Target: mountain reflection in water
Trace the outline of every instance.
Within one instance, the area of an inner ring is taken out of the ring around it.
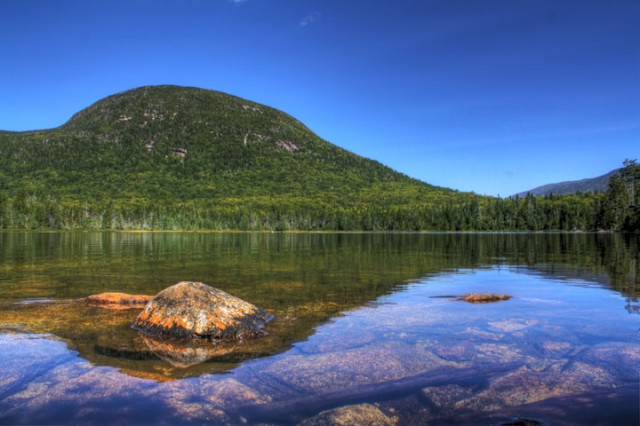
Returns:
[[[435,234],[220,234],[0,233],[0,266],[6,274],[0,280],[0,363],[0,423],[203,423],[273,422],[291,425],[329,409],[350,405],[403,424],[498,423],[515,418],[529,418],[561,424],[615,423],[610,407],[618,407],[618,420],[637,423],[640,346],[637,341],[638,240],[609,235]],[[267,337],[224,346],[183,345],[149,340],[130,328],[138,310],[110,311],[72,301],[91,294],[110,290],[150,295],[184,278],[206,282],[272,311],[277,317],[266,327]],[[486,305],[472,305],[450,298],[470,292],[509,293],[512,300]],[[578,412],[569,407],[579,404],[585,408]],[[38,298],[32,303],[15,303]]]

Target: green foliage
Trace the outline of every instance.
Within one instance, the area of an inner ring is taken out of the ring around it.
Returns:
[[[619,175],[612,176],[602,204],[599,219],[599,224],[602,228],[617,231],[640,232],[640,165],[634,160],[626,160],[622,169]]]
[[[638,204],[628,205],[621,214],[609,210],[624,203],[614,196],[593,194],[560,197],[499,199],[435,187],[405,176],[377,162],[350,153],[323,140],[289,115],[265,106],[218,92],[172,86],[142,87],[107,98],[76,114],[69,122],[57,129],[18,133],[0,132],[0,227],[17,229],[52,228],[135,229],[339,230],[394,231],[436,230],[441,231],[487,230],[590,230],[608,223],[607,229],[629,229],[634,224],[631,212]]]

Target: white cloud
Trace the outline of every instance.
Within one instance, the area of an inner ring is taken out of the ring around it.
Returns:
[[[317,22],[322,18],[322,14],[316,11],[313,12],[305,16],[298,24],[298,26],[303,28],[313,24]]]

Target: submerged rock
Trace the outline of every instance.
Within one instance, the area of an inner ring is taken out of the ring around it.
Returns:
[[[153,296],[143,295],[134,295],[116,292],[109,292],[89,296],[83,299],[89,305],[113,309],[119,309],[142,308],[153,298]]]
[[[471,303],[488,303],[509,300],[511,296],[504,294],[498,294],[476,293],[470,293],[460,297],[460,301],[461,300]]]
[[[506,422],[500,423],[500,426],[538,426],[543,424],[535,420],[526,418],[519,418],[519,417],[512,420],[510,420]]]
[[[256,337],[263,335],[262,329],[267,322],[272,319],[272,315],[260,308],[220,290],[198,282],[181,282],[158,293],[146,306],[134,323],[133,328],[150,336],[163,338],[228,339],[237,340]]]
[[[509,333],[518,332],[529,328],[538,324],[538,320],[522,318],[512,318],[507,320],[490,322],[488,323],[492,328],[500,331],[505,333]]]
[[[397,419],[386,415],[378,408],[371,404],[364,403],[364,404],[345,406],[330,410],[324,411],[315,416],[300,423],[299,426],[332,426],[339,425],[343,426],[358,425],[367,425],[390,426],[397,424]]]

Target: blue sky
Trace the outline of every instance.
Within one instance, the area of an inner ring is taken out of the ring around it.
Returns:
[[[0,0],[0,130],[28,130],[60,126],[79,110],[108,95],[143,85],[176,84],[224,91],[281,109],[301,120],[324,139],[429,183],[484,194],[505,196],[546,183],[597,176],[620,166],[624,158],[640,159],[640,0],[240,0],[106,0]]]

